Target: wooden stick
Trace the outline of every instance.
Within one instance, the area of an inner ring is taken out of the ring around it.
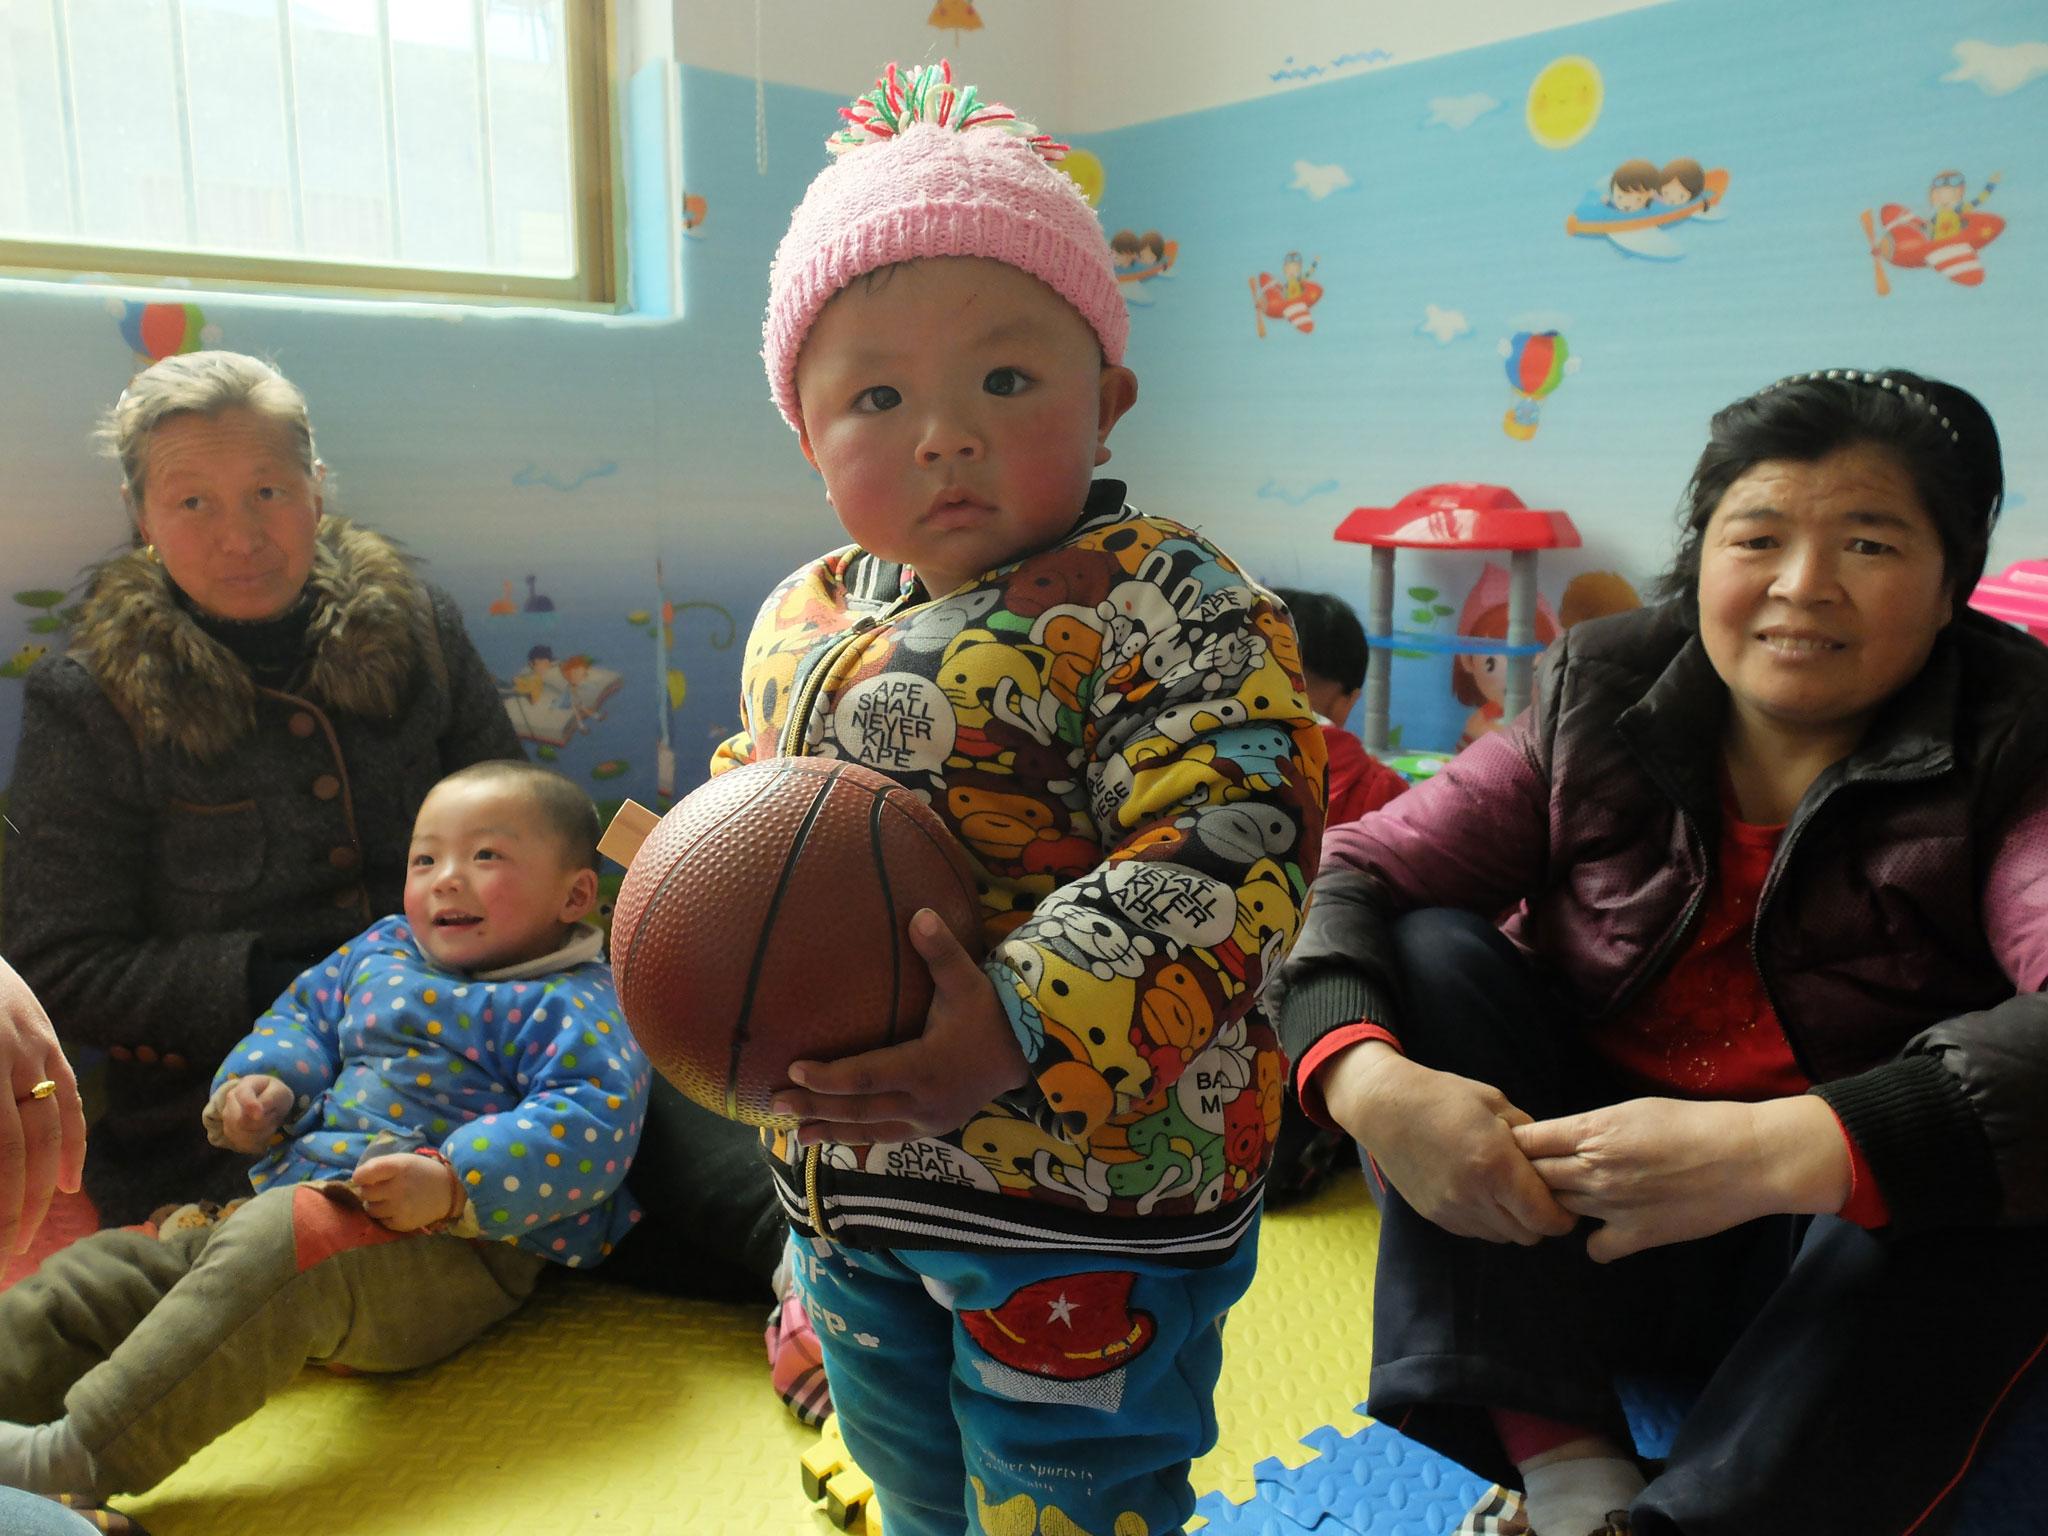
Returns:
[[[629,867],[639,849],[661,818],[659,814],[628,798],[623,803],[598,842],[598,852],[624,867]]]
[[[1877,296],[1889,296],[1890,286],[1871,211],[1867,209],[1861,212],[1861,223],[1873,258]]]

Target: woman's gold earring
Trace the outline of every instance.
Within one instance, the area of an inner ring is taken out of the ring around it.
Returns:
[[[160,556],[155,545],[151,543],[144,546],[144,552],[146,559],[155,564],[161,564]]]

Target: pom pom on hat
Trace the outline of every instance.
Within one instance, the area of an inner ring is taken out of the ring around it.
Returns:
[[[920,121],[959,131],[986,125],[1025,139],[1049,164],[1058,164],[1070,147],[1056,142],[1000,103],[981,102],[977,87],[954,85],[949,61],[941,60],[935,65],[917,66],[899,76],[897,64],[890,63],[874,89],[838,111],[849,125],[827,138],[826,149],[835,155],[896,136]]]
[[[974,87],[954,83],[949,63],[900,71],[892,64],[871,91],[840,111],[846,124],[826,142],[835,159],[812,181],[775,255],[764,327],[763,357],[775,403],[793,429],[799,426],[795,365],[810,326],[834,293],[867,272],[898,263],[941,256],[981,257],[1005,262],[1047,283],[1076,309],[1094,330],[1108,363],[1121,363],[1130,325],[1101,226],[1078,186],[1053,166],[1067,151],[1003,105],[982,101]]]

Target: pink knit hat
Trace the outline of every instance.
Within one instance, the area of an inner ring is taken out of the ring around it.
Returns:
[[[776,405],[793,429],[800,426],[795,376],[798,354],[819,312],[836,292],[867,271],[925,257],[970,256],[1000,260],[1037,277],[1065,298],[1093,328],[1108,363],[1121,363],[1130,325],[1101,226],[1078,186],[1053,166],[1067,151],[1002,106],[980,101],[974,87],[954,85],[948,62],[900,72],[892,63],[874,91],[840,111],[848,124],[826,142],[836,158],[811,182],[774,257],[764,329],[763,356]]]

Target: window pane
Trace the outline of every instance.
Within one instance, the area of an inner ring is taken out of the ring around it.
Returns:
[[[323,261],[389,260],[394,256],[383,110],[382,62],[377,32],[375,0],[292,0],[290,11],[306,255]]]
[[[471,0],[406,0],[390,7],[398,164],[402,258],[410,264],[482,267],[489,264],[484,213],[478,83]]]
[[[197,243],[204,248],[234,252],[290,252],[296,248],[292,217],[276,6],[273,0],[183,0],[183,29],[197,216]]]
[[[33,239],[61,239],[73,234],[69,194],[68,158],[64,141],[54,33],[50,0],[0,0],[0,235]]]
[[[191,232],[186,215],[181,131],[177,116],[167,0],[65,0],[79,154],[84,233],[96,240],[147,245],[188,246]]]
[[[595,5],[569,15],[565,0],[0,0],[0,242],[116,248],[81,252],[77,261],[118,264],[121,246],[196,252],[191,272],[262,278],[272,260],[448,269],[456,289],[534,293],[579,278],[580,216],[575,180],[584,140],[572,119],[570,32],[580,26],[603,38]],[[597,154],[603,155],[604,104],[575,101],[596,111]],[[603,292],[601,274],[579,293]]]
[[[511,271],[565,277],[575,272],[573,191],[566,51],[561,0],[490,0],[486,36],[490,76],[491,140],[498,264]]]

